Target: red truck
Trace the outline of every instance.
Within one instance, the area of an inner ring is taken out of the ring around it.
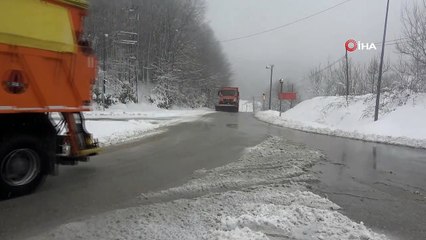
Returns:
[[[31,193],[43,180],[46,175],[56,173],[57,165],[74,165],[81,161],[86,161],[89,157],[97,154],[100,150],[97,144],[86,130],[81,112],[90,110],[92,87],[96,78],[97,62],[88,42],[83,39],[83,21],[88,8],[87,0],[0,0],[0,199],[13,197]],[[50,117],[51,112],[61,117],[56,123]]]
[[[218,92],[219,99],[218,103],[215,107],[216,111],[238,112],[239,112],[239,89],[236,87],[222,87]]]

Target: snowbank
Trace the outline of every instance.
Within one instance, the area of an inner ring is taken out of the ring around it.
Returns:
[[[198,119],[203,115],[213,112],[208,109],[187,110],[189,109],[169,110],[159,109],[153,105],[145,103],[141,103],[139,104],[115,105],[104,111],[100,111],[98,110],[84,113],[87,130],[93,134],[100,142],[102,146],[104,146],[126,142],[141,138],[151,134],[159,133],[162,130],[156,131],[156,130],[162,127],[168,126],[187,121],[193,121]]]
[[[253,102],[251,101],[241,99],[239,102],[239,111],[242,112],[253,112]]]
[[[92,121],[88,120],[90,121],[86,121],[86,127],[89,132],[100,142],[101,146],[105,146],[127,142],[133,140],[144,137],[148,135],[148,133],[161,133],[153,131],[159,128],[163,125],[158,124],[154,124],[149,121],[143,120],[110,121],[106,120],[98,121]]]
[[[254,112],[253,105],[253,100],[245,100],[241,99],[239,102],[239,112]],[[261,109],[262,105],[262,103],[258,101],[256,101],[254,102],[255,106],[255,109]]]
[[[347,239],[364,239],[377,240],[388,239],[383,235],[375,233],[362,224],[355,223],[337,211],[340,207],[330,201],[308,191],[304,185],[315,178],[309,174],[307,169],[322,158],[321,153],[302,146],[291,144],[277,137],[270,137],[263,143],[247,150],[239,161],[216,169],[197,171],[192,180],[185,185],[156,193],[150,193],[142,196],[144,206],[114,211],[80,222],[66,224],[47,234],[34,238],[43,240],[56,239],[121,239],[139,239],[166,240],[183,239],[187,240],[212,239],[256,240],[271,239],[293,239],[297,240],[320,239],[334,240]]]
[[[375,103],[375,96],[370,94],[368,95],[351,97],[348,105],[345,97],[318,97],[302,102],[294,108],[286,112],[280,118],[278,112],[273,111],[257,112],[256,117],[263,121],[282,126],[310,132],[377,142],[422,148],[426,148],[426,129],[425,125],[426,115],[426,94],[418,94],[414,95],[402,94],[395,95],[389,94],[385,94],[382,99],[379,121],[375,122],[373,120]]]
[[[94,110],[90,112],[85,112],[84,115],[87,120],[94,119],[98,120],[101,119],[111,119],[115,120],[122,119],[145,119],[149,118],[162,119],[170,119],[180,117],[189,117],[197,115],[211,112],[211,110],[206,108],[199,109],[195,109],[176,108],[169,110],[159,108],[154,105],[147,103],[139,103],[137,104],[132,103],[128,104],[117,104],[112,106],[107,109],[103,110]]]

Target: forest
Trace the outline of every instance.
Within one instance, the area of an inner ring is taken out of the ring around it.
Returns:
[[[218,88],[229,85],[231,74],[230,66],[212,30],[205,20],[205,2],[201,0],[91,0],[89,16],[85,20],[86,38],[91,41],[98,58],[100,68],[97,82],[94,91],[94,101],[106,107],[116,103],[124,103],[148,101],[159,107],[167,109],[176,106],[193,108],[202,107],[212,107],[216,98]]]

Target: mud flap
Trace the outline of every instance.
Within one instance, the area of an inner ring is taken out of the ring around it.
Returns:
[[[63,141],[68,141],[69,147],[70,145],[69,153],[61,157],[63,159],[67,157],[74,159],[78,161],[86,161],[87,157],[97,155],[100,151],[99,143],[95,141],[92,136],[85,128],[83,115],[80,113],[62,113],[63,119],[65,120],[68,130],[67,134],[63,137]]]

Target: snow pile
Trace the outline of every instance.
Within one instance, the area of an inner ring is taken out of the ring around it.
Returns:
[[[248,150],[238,162],[211,170],[198,171],[190,182],[184,186],[157,193],[144,194],[144,206],[114,211],[80,222],[66,224],[50,233],[34,238],[43,240],[56,239],[145,239],[162,240],[187,239],[191,240],[208,239],[262,240],[267,239],[325,239],[329,240],[352,239],[364,239],[377,240],[388,239],[383,235],[376,234],[361,224],[355,223],[337,211],[338,206],[326,199],[307,191],[305,179],[310,179],[307,168],[323,156],[318,152],[296,145],[291,144],[275,137],[271,137],[261,144]],[[183,195],[189,196],[195,192],[207,194],[193,198],[182,198]]]
[[[335,210],[337,206],[331,202],[309,192],[296,190],[283,186],[260,186],[253,189],[241,191],[234,191],[193,199],[183,199],[165,203],[149,205],[112,212],[81,222],[64,225],[55,231],[39,238],[44,240],[53,239],[93,239],[127,239],[131,240],[135,239],[168,240],[183,239],[187,240],[212,239],[256,240],[271,239],[322,239],[327,240],[358,239],[381,240],[387,237],[375,233],[368,229],[362,224],[357,224]]]
[[[150,104],[143,103],[139,104],[127,104],[115,105],[105,111],[94,111],[84,113],[87,130],[93,134],[94,138],[98,139],[102,146],[105,146],[130,141],[152,134],[162,132],[160,131],[153,131],[163,127],[173,125],[178,123],[197,120],[203,115],[211,113],[212,111],[208,109],[204,109],[190,110],[186,109],[174,110],[168,110],[160,109]]]
[[[278,112],[273,111],[257,112],[256,117],[263,121],[282,126],[310,132],[384,143],[415,147],[426,148],[426,129],[423,122],[426,118],[426,94],[417,94],[413,95],[405,94],[385,94],[382,99],[379,121],[375,122],[373,120],[375,103],[375,96],[370,94],[368,95],[351,97],[348,105],[345,97],[318,97],[302,102],[294,108],[286,112],[280,118]]]
[[[325,156],[319,152],[300,145],[290,144],[278,137],[270,137],[268,140],[254,147],[247,149],[245,154],[237,161],[224,166],[209,170],[201,169],[194,172],[195,178],[181,186],[163,191],[142,195],[142,198],[148,199],[155,202],[161,200],[170,200],[177,197],[182,198],[189,198],[203,195],[208,193],[217,192],[233,189],[240,189],[246,187],[276,183],[305,182],[316,181],[316,178],[306,170],[312,166]]]
[[[162,119],[171,119],[181,117],[189,117],[209,113],[212,111],[206,108],[198,109],[191,109],[179,108],[168,110],[159,108],[154,105],[147,103],[137,103],[139,104],[130,103],[128,104],[117,104],[110,107],[102,111],[100,110],[96,110],[89,112],[84,113],[85,118],[89,120],[94,119],[98,120],[101,119],[145,119],[149,118]]]
[[[101,146],[106,146],[116,144],[123,143],[137,139],[148,135],[148,133],[159,133],[162,131],[155,132],[154,130],[166,125],[168,122],[160,124],[155,124],[145,120],[136,120],[114,121],[103,120],[101,121],[92,121],[88,120],[90,121],[86,121],[86,127],[89,132],[100,142]]]
[[[239,102],[239,112],[253,112],[253,103],[252,101],[244,100],[241,99]]]
[[[254,112],[253,105],[253,100],[245,100],[241,99],[239,102],[239,112]],[[255,101],[255,109],[261,109],[262,105],[262,103],[258,101]]]

